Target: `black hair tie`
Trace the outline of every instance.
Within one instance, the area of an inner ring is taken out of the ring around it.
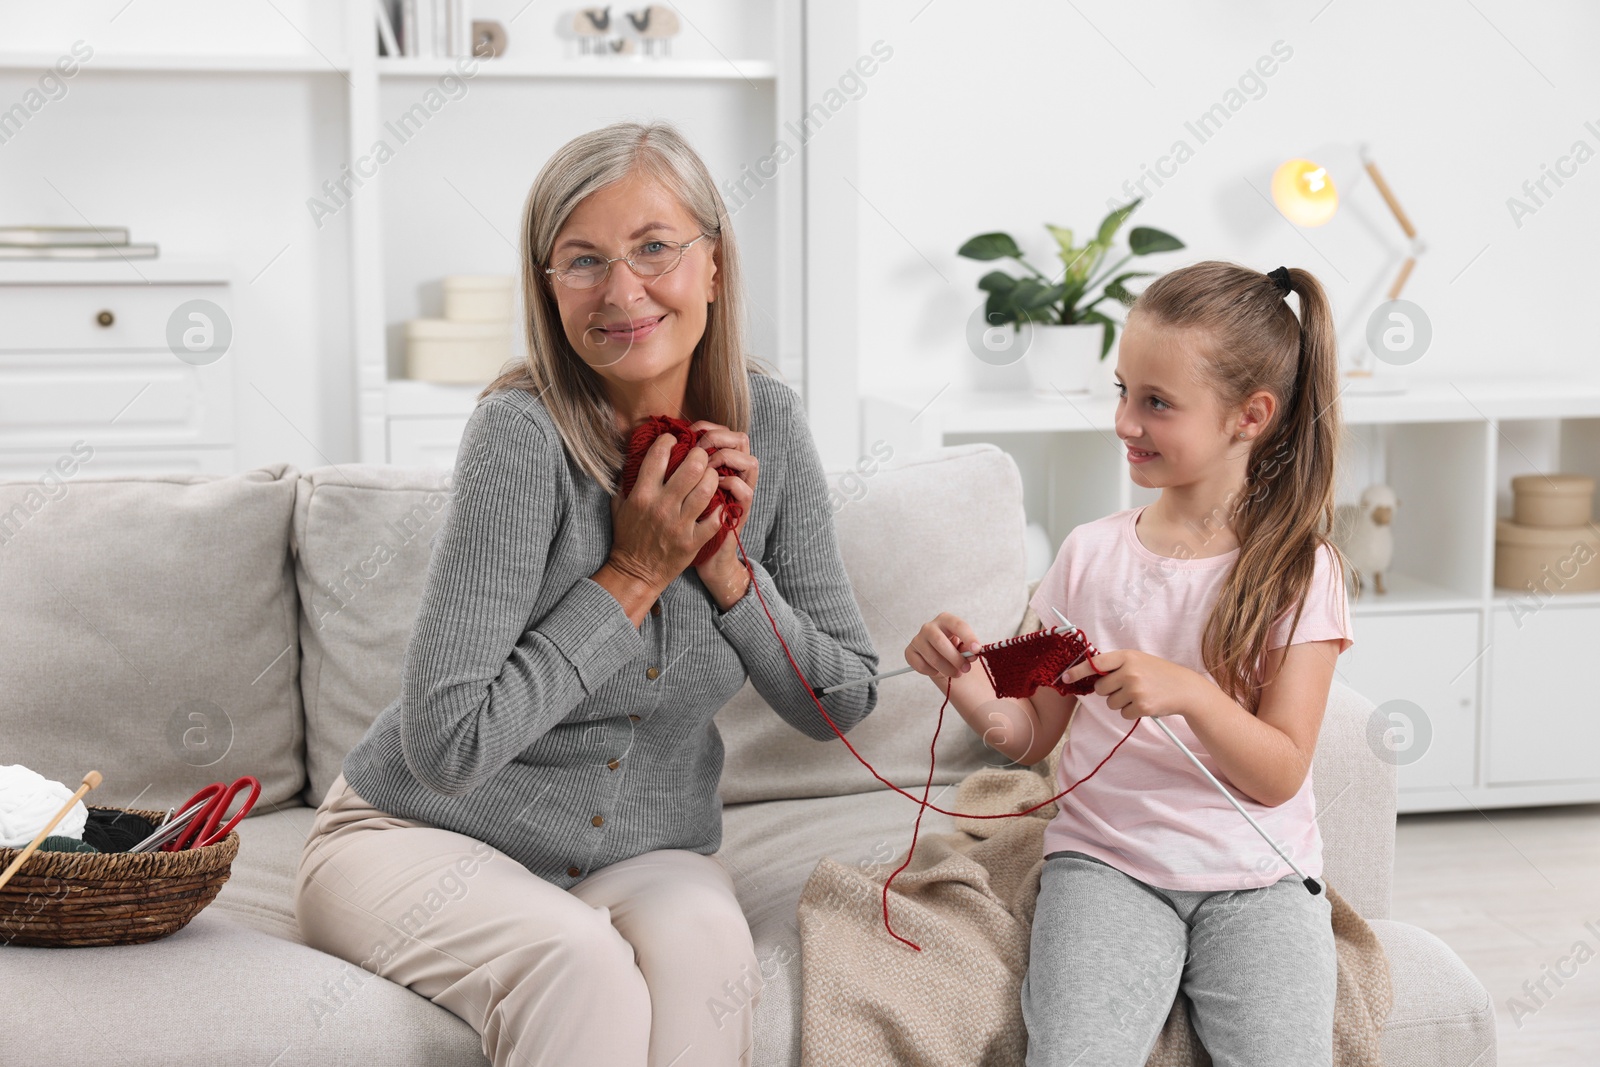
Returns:
[[[1268,277],[1276,284],[1283,294],[1287,294],[1293,290],[1288,268],[1283,265],[1267,273]]]

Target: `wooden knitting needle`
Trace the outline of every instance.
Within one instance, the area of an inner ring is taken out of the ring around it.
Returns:
[[[896,670],[849,681],[824,688],[818,687],[812,687],[813,694],[818,697],[848,688],[901,675],[916,670],[912,665]],[[979,650],[975,649],[961,653],[963,658],[969,658],[978,654]]]
[[[102,782],[102,776],[98,771],[92,770],[84,776],[82,785],[57,813],[32,840],[0,876],[0,887],[3,887],[77,802],[89,791],[97,787]]]
[[[1240,804],[1228,790],[1194,754],[1182,740],[1178,738],[1162,720],[1162,716],[1144,716],[1150,719],[1204,775],[1238,812],[1274,850],[1302,879],[1309,892],[1317,896],[1321,891],[1321,886],[1316,880],[1306,875],[1273,839]],[[1076,628],[1059,610],[1052,606],[1052,610],[1070,631]]]

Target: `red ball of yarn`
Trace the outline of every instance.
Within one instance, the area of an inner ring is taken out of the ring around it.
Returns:
[[[643,420],[632,433],[621,474],[623,497],[630,495],[647,450],[660,435],[669,434],[675,438],[664,477],[670,476],[707,430],[694,431],[688,421],[671,416],[657,415]],[[742,517],[742,507],[726,489],[718,488],[699,519],[704,520],[718,507],[722,508],[720,528],[701,549],[693,561],[694,566],[702,565],[711,559],[720,548],[728,533]],[[720,475],[737,476],[738,472],[726,464],[716,467]]]

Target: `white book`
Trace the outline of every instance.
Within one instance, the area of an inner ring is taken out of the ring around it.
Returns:
[[[415,0],[400,0],[400,17],[402,25],[401,34],[401,45],[405,56],[415,56],[419,54],[416,47],[417,23],[417,12]]]
[[[423,57],[435,56],[434,35],[433,0],[415,0],[417,15],[416,19],[417,55]]]
[[[0,245],[0,260],[39,259],[72,260],[138,259],[157,258],[157,245],[141,243],[122,245],[80,246]]]
[[[448,55],[452,57],[468,56],[471,52],[470,31],[470,19],[467,0],[445,0],[448,13],[449,38]]]
[[[128,228],[115,226],[99,227],[10,226],[0,226],[0,245],[23,246],[88,246],[127,245],[129,240]]]

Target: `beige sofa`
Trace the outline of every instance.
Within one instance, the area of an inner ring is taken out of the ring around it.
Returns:
[[[263,800],[241,827],[242,849],[220,897],[179,933],[148,945],[69,950],[7,947],[0,951],[0,1002],[7,1006],[0,1061],[38,1066],[92,1061],[118,1065],[243,1064],[483,1065],[478,1035],[463,1021],[410,991],[301,943],[291,908],[291,880],[312,815],[348,749],[394,695],[433,537],[448,497],[449,472],[351,464],[302,472],[280,464],[228,477],[100,478],[91,460],[40,481],[0,483],[0,756],[74,785],[92,767],[105,775],[91,802],[166,808],[205,783],[253,773],[264,782]],[[766,982],[755,1021],[757,1067],[798,1064],[801,958],[795,903],[819,857],[870,865],[904,853],[916,807],[875,783],[838,742],[816,743],[784,725],[747,686],[717,717],[727,747],[723,851],[753,930]],[[972,443],[832,478],[844,557],[885,670],[904,664],[901,649],[918,626],[943,609],[960,614],[989,640],[1014,634],[1026,608],[1022,491],[1016,464],[994,445]],[[1336,682],[1315,763],[1329,881],[1374,924],[1389,953],[1397,998],[1384,1035],[1388,1066],[1494,1064],[1494,1013],[1483,987],[1444,944],[1421,929],[1389,920],[1395,793],[1393,771],[1363,740],[1371,703]],[[907,676],[883,683],[875,712],[852,732],[851,741],[901,786],[921,786],[938,693],[924,678]],[[945,786],[998,759],[962,728],[942,735],[937,783]],[[923,832],[949,831],[949,819],[929,813]]]

